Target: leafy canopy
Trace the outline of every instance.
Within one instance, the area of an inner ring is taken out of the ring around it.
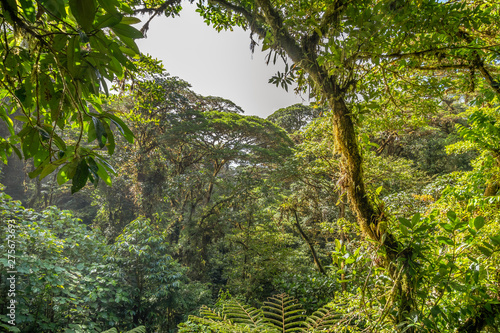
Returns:
[[[33,159],[34,169],[29,176],[42,178],[59,169],[57,179],[60,185],[72,179],[72,192],[79,191],[89,180],[96,185],[100,178],[110,183],[109,173],[113,173],[112,167],[107,164],[105,154],[114,154],[115,140],[112,128],[116,127],[129,142],[133,142],[133,134],[115,112],[104,110],[101,93],[108,93],[107,82],[124,78],[126,72],[135,68],[132,59],[140,54],[134,40],[143,37],[142,33],[131,25],[141,21],[131,16],[134,12],[124,1],[108,0],[76,0],[20,1],[4,0],[0,2],[3,15],[0,19],[0,56],[3,60],[0,65],[0,95],[3,100],[0,110],[0,117],[7,126],[8,132],[0,137],[0,156],[5,163],[12,152],[25,159]],[[67,131],[72,132],[73,137],[68,137]]]

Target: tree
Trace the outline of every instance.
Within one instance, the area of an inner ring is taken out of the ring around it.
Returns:
[[[116,310],[130,298],[130,292],[119,286],[112,267],[106,263],[105,257],[109,250],[104,238],[95,230],[90,230],[69,212],[50,207],[42,212],[37,212],[23,208],[18,201],[12,201],[10,197],[0,191],[0,202],[2,206],[0,213],[2,241],[0,247],[4,253],[0,259],[1,275],[0,291],[2,307],[6,308],[10,299],[16,299],[16,325],[7,325],[9,318],[2,313],[0,326],[10,332],[23,332],[27,331],[48,332],[76,331],[97,332],[121,321],[120,312]],[[8,297],[9,287],[6,283],[6,271],[12,271],[13,265],[18,274],[16,281],[16,297]],[[15,244],[14,250],[9,257],[7,249],[13,249],[11,244]],[[7,237],[10,229],[13,237]]]
[[[284,129],[289,133],[292,133],[299,130],[303,128],[314,119],[318,117],[328,110],[324,108],[307,106],[300,104],[296,104],[291,106],[277,110],[274,113],[267,117],[268,120],[274,123]]]
[[[7,126],[10,135],[0,136],[0,156],[5,163],[12,152],[25,159],[33,159],[34,169],[29,176],[42,178],[58,170],[58,184],[72,180],[72,192],[78,191],[89,181],[95,184],[101,178],[109,183],[109,173],[114,170],[106,161],[106,153],[112,155],[116,146],[112,128],[116,127],[130,143],[134,136],[118,115],[103,109],[102,93],[108,94],[107,81],[122,79],[136,67],[132,60],[140,54],[134,40],[144,36],[131,25],[141,21],[131,16],[134,12],[125,1],[99,0],[86,0],[20,1],[2,0],[0,4],[2,9],[0,21],[0,55],[3,60],[0,66],[0,96],[4,99],[0,108],[0,117]],[[65,136],[70,127],[76,132],[76,138]]]
[[[112,158],[121,166],[114,187],[100,189],[100,198],[95,202],[101,206],[102,218],[98,223],[114,237],[129,221],[142,215],[150,219],[153,224],[168,230],[168,240],[176,250],[174,257],[191,268],[191,277],[204,281],[211,280],[216,283],[223,281],[210,255],[211,249],[229,233],[236,220],[236,209],[253,198],[252,193],[268,170],[272,169],[292,153],[292,142],[283,130],[266,120],[253,116],[243,116],[239,107],[229,101],[214,97],[204,97],[192,92],[187,82],[166,74],[162,68],[155,67],[159,71],[147,73],[133,84],[132,98],[126,97],[119,109],[130,110],[131,126],[137,138],[133,146],[127,145]],[[153,68],[155,60],[144,58],[138,64],[138,68]]]
[[[497,36],[493,31],[498,31],[497,8],[493,3],[480,1],[471,3],[460,2],[422,1],[409,2],[399,1],[325,1],[310,3],[299,1],[288,2],[265,0],[246,1],[230,0],[214,0],[198,3],[198,11],[219,30],[236,24],[248,29],[262,41],[263,49],[292,60],[294,64],[273,80],[287,85],[294,77],[301,87],[311,86],[314,97],[327,103],[332,113],[334,148],[341,156],[341,168],[345,181],[345,188],[350,206],[365,237],[375,242],[383,249],[380,261],[396,282],[399,309],[394,321],[402,324],[415,308],[415,292],[410,272],[404,268],[401,275],[398,262],[412,261],[411,249],[402,252],[402,244],[386,229],[388,218],[381,206],[371,201],[366,187],[363,170],[363,160],[357,137],[357,125],[363,120],[363,113],[382,110],[387,103],[390,109],[404,112],[431,109],[439,95],[447,89],[460,93],[465,85],[474,87],[479,86],[487,99],[500,92],[500,85],[493,75],[498,57],[496,52]],[[400,94],[399,101],[392,96],[396,92]]]

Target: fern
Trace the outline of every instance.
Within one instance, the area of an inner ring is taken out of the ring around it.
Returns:
[[[262,315],[262,311],[254,308],[248,305],[242,304],[235,300],[231,300],[226,304],[224,304],[223,308],[223,312],[231,321],[235,323],[244,324],[250,327],[254,327],[255,328],[267,324],[265,319]]]
[[[331,308],[323,307],[316,311],[306,319],[306,329],[303,331],[306,332],[318,331],[327,332],[334,327],[337,322],[343,317],[336,312],[334,312]]]
[[[203,318],[212,320],[221,321],[226,320],[218,313],[214,311],[216,310],[211,309],[205,305],[203,305],[200,310],[200,314],[204,317]]]
[[[113,328],[109,329],[105,331],[101,332],[102,333],[119,333],[117,329],[116,328]]]
[[[144,326],[140,326],[128,331],[122,333],[146,333],[146,327]],[[119,332],[116,328],[112,328],[102,332],[100,333],[119,333]]]
[[[264,304],[261,309],[257,309],[248,305],[243,304],[236,300],[224,300],[221,312],[220,313],[204,305],[200,310],[201,317],[189,316],[189,322],[179,326],[181,332],[201,332],[198,327],[192,331],[189,325],[198,324],[209,329],[207,332],[227,333],[284,333],[299,332],[303,333],[324,332],[334,332],[334,328],[342,322],[342,316],[331,309],[325,307],[318,310],[308,317],[305,316],[305,311],[297,300],[284,294],[280,294],[269,298]],[[347,329],[352,329],[351,325],[347,323]]]
[[[265,317],[278,328],[279,328],[281,332],[286,333],[299,331],[300,332],[305,324],[304,309],[295,299],[284,294],[280,294],[269,298],[264,304],[262,308]]]
[[[129,331],[123,333],[146,333],[146,327],[144,326],[141,326],[137,327]]]

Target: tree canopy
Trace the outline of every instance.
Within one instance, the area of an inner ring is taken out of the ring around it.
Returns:
[[[33,196],[50,195],[50,200],[23,200],[39,209],[65,200],[65,182],[72,180],[70,192],[79,192],[97,207],[89,221],[95,229],[91,232],[53,207],[38,217],[44,223],[32,224],[32,213],[2,194],[3,213],[20,225],[19,237],[28,240],[21,258],[43,272],[20,281],[30,290],[45,290],[40,296],[22,294],[22,327],[62,332],[69,317],[78,325],[87,319],[92,330],[103,331],[105,323],[127,329],[147,324],[148,329],[170,331],[181,321],[180,332],[282,331],[399,332],[486,332],[498,330],[500,317],[498,278],[500,245],[498,201],[499,182],[499,6],[495,1],[385,0],[296,0],[197,0],[197,12],[218,31],[238,26],[251,31],[250,45],[268,52],[268,61],[284,61],[283,69],[269,81],[286,89],[295,82],[297,92],[310,96],[312,106],[297,105],[276,111],[267,120],[243,115],[240,107],[224,98],[198,96],[184,80],[167,75],[160,62],[140,54],[134,41],[144,35],[131,25],[139,22],[133,14],[150,14],[142,32],[157,15],[177,16],[181,1],[56,0],[30,1],[0,0],[2,8],[0,46],[0,78],[3,101],[0,114],[6,126],[1,136],[0,154],[5,161],[12,152],[34,163],[26,172],[37,179],[27,183],[25,191]],[[95,276],[92,298],[77,302],[74,297],[93,287],[75,278],[87,271],[93,279],[96,265],[102,268],[102,276]],[[122,93],[111,96],[107,91],[108,80],[117,83]],[[88,249],[87,257],[79,260],[78,246]],[[109,186],[86,187],[88,180],[96,186],[99,178]],[[98,301],[95,295],[106,297],[116,290],[114,299]],[[199,314],[192,313],[193,306],[204,304]],[[29,309],[33,304],[39,309],[34,317]],[[7,250],[8,238],[2,237],[2,248]],[[168,316],[157,315],[164,308]],[[10,263],[2,256],[3,267]]]

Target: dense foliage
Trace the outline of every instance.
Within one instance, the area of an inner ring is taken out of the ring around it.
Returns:
[[[244,115],[241,108],[227,99],[197,95],[186,82],[165,72],[160,61],[140,54],[133,39],[142,38],[134,14],[149,14],[151,19],[158,15],[177,16],[181,1],[61,0],[26,1],[0,0],[0,57],[1,124],[0,155],[4,161],[0,175],[7,186],[0,194],[0,308],[15,304],[15,319],[1,311],[0,328],[14,332],[248,332],[497,332],[500,325],[500,177],[500,103],[498,23],[499,4],[488,1],[342,1],[216,0],[196,2],[199,14],[218,30],[239,26],[252,31],[251,48],[259,42],[270,60],[283,59],[285,69],[269,81],[286,89],[295,81],[298,92],[311,95],[311,106],[295,105],[278,110],[266,119]],[[107,82],[113,81],[121,93],[108,95]]]

